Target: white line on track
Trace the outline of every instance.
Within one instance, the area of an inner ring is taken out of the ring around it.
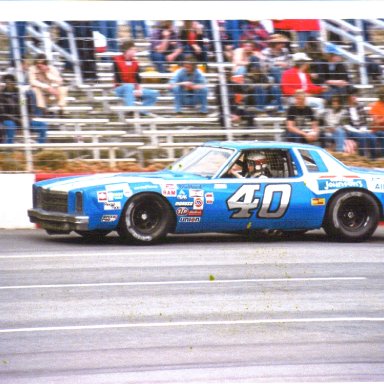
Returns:
[[[22,259],[27,258],[25,259],[34,258],[63,258],[68,257],[72,258],[79,257],[105,257],[109,255],[104,252],[92,253],[88,252],[84,253],[79,253],[57,253],[35,254],[16,254],[0,255],[0,259]],[[113,252],[113,256],[134,256],[169,255],[169,252],[163,251],[146,251],[134,252],[126,251],[118,253]]]
[[[162,328],[201,326],[222,326],[245,325],[275,324],[290,323],[332,323],[355,322],[384,322],[384,317],[343,317],[339,318],[293,318],[271,319],[239,320],[215,321],[193,321],[171,322],[137,323],[103,324],[76,326],[37,327],[26,328],[0,329],[0,334],[20,333],[70,331],[117,329],[138,328]]]
[[[99,287],[116,287],[131,286],[135,287],[144,286],[156,286],[179,285],[218,284],[249,283],[280,282],[305,282],[328,281],[347,281],[366,280],[366,277],[315,277],[311,278],[276,278],[254,279],[239,279],[217,280],[209,281],[211,280],[181,281],[169,281],[147,282],[122,282],[100,283],[69,284],[57,284],[35,285],[2,286],[0,286],[0,290],[27,289],[61,288],[76,288]]]

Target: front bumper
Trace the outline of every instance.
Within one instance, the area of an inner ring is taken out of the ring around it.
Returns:
[[[79,216],[67,214],[56,212],[51,212],[45,211],[41,209],[28,209],[28,215],[31,222],[37,224],[44,229],[50,231],[68,233],[72,231],[84,231],[88,230],[89,220],[89,216]]]

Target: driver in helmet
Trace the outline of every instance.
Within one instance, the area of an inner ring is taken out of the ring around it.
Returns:
[[[246,167],[246,171],[244,177],[247,178],[268,178],[272,176],[268,164],[268,160],[263,152],[249,152],[245,159]]]

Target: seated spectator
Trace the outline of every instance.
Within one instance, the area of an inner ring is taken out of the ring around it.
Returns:
[[[328,89],[324,96],[326,99],[330,99],[334,94],[340,95],[344,97],[346,96],[350,87],[349,86],[350,81],[347,68],[343,62],[343,58],[338,48],[333,44],[329,43],[325,49],[327,60],[326,66],[324,68],[325,70],[322,76],[324,84],[328,86]]]
[[[158,27],[159,28],[155,28],[151,36],[151,59],[155,66],[157,71],[162,73],[169,72],[167,68],[166,64],[178,63],[182,62],[183,57],[182,54],[182,45],[175,30],[173,29],[173,25],[172,21],[162,21]]]
[[[322,49],[321,43],[318,41],[308,41],[304,47],[304,51],[312,60],[309,67],[309,74],[313,83],[317,85],[324,85],[324,79],[323,75],[327,70],[327,66],[328,62]]]
[[[157,90],[153,90],[141,87],[140,85],[141,81],[139,64],[135,57],[136,51],[135,44],[131,41],[125,41],[122,45],[121,49],[123,53],[113,58],[114,69],[115,93],[118,97],[122,98],[125,106],[134,106],[137,100],[141,98],[143,106],[151,106],[156,103],[159,93]],[[143,110],[142,115],[151,115],[151,113]]]
[[[279,34],[273,34],[268,41],[268,47],[262,50],[265,62],[267,66],[269,75],[272,76],[276,84],[280,84],[281,80],[282,72],[290,67],[290,54],[288,49],[286,45],[289,41],[287,37],[283,35]]]
[[[346,118],[344,129],[345,129],[347,138],[355,141],[358,145],[358,153],[362,156],[367,156],[371,159],[375,159],[376,155],[376,138],[374,134],[368,130],[368,120],[364,107],[365,106],[358,102],[357,97],[358,92],[357,89],[351,89],[347,97]]]
[[[346,111],[343,107],[342,101],[340,97],[334,94],[328,102],[328,106],[325,110],[323,117],[325,130],[324,135],[325,146],[328,146],[329,144],[334,145],[335,152],[343,152],[344,148],[344,142],[346,138],[346,133],[344,129],[344,125],[346,118]]]
[[[206,65],[208,60],[208,54],[207,49],[205,43],[205,38],[203,29],[203,25],[197,21],[185,20],[184,25],[180,32],[180,39],[183,46],[183,55],[191,55],[195,57],[196,61],[200,64]]]
[[[312,144],[320,139],[320,132],[317,120],[313,110],[306,102],[306,96],[305,92],[301,90],[297,90],[294,95],[295,97],[295,103],[288,108],[287,113],[286,139],[290,142],[304,143],[308,143]]]
[[[226,31],[225,26],[225,22],[219,20],[218,24],[220,36],[220,39],[222,44],[223,50],[224,60],[228,62],[232,62],[233,60],[233,54],[235,47],[235,45],[228,32]]]
[[[233,53],[233,61],[234,67],[231,72],[235,75],[245,75],[247,65],[251,62],[255,62],[260,61],[260,57],[256,56],[255,49],[255,44],[251,41],[245,41],[241,47],[235,49]]]
[[[283,72],[281,82],[281,88],[283,96],[288,97],[288,102],[292,102],[292,98],[297,90],[301,90],[305,93],[311,96],[306,98],[308,105],[320,112],[324,111],[324,99],[317,97],[313,97],[313,95],[320,96],[329,88],[325,86],[320,86],[313,83],[308,72],[309,68],[309,63],[313,60],[302,52],[293,53],[292,59],[294,63],[294,67]]]
[[[372,131],[376,138],[377,148],[377,157],[384,157],[384,85],[379,87],[377,92],[378,100],[372,104],[371,104],[370,108],[369,113],[372,119],[371,125],[370,127]]]
[[[40,110],[42,115],[47,115],[48,113],[47,109],[52,103],[56,103],[60,110],[59,115],[63,114],[62,108],[66,106],[67,87],[63,86],[63,80],[58,70],[53,66],[48,64],[47,57],[43,54],[39,54],[34,61],[34,64],[29,67],[28,72],[29,82],[36,96],[36,102],[37,106]]]
[[[280,88],[279,85],[271,84],[270,80],[263,70],[260,64],[254,61],[247,66],[247,71],[244,78],[244,88],[243,92],[246,96],[246,105],[256,107],[256,112],[265,113],[267,105],[272,104],[278,108],[279,112],[283,111]]]
[[[10,74],[7,74],[3,76],[2,80],[5,84],[0,93],[0,116],[2,125],[5,127],[5,143],[10,144],[14,143],[14,137],[17,129],[22,127],[22,117],[20,107],[21,104],[20,99],[19,90],[16,84],[16,79],[14,75]],[[38,143],[44,143],[46,139],[47,124],[43,122],[35,121],[31,113],[31,107],[30,98],[27,93],[27,104],[29,111],[29,125],[31,132],[38,132]]]
[[[269,38],[269,33],[261,22],[261,20],[247,20],[243,24],[241,28],[242,29],[242,33],[240,37],[240,42],[248,41],[252,41],[255,46],[255,50],[259,52],[263,50],[263,49],[267,47],[267,42]]]
[[[170,81],[170,88],[174,94],[175,110],[176,114],[182,114],[182,106],[191,106],[195,107],[200,106],[199,109],[200,113],[206,115],[208,111],[208,100],[207,98],[208,94],[207,81],[203,73],[197,67],[197,63],[193,57],[186,57],[186,60],[183,65],[183,68],[177,70],[174,76]]]

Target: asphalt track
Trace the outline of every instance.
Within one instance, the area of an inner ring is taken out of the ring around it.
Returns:
[[[0,231],[0,384],[48,383],[52,384],[149,383],[227,383],[329,381],[384,381],[384,228],[380,227],[370,242],[354,244],[328,242],[322,231],[309,232],[302,240],[261,238],[250,240],[240,236],[173,236],[164,244],[148,247],[123,245],[114,234],[101,242],[87,242],[76,235],[49,237],[41,230]]]

